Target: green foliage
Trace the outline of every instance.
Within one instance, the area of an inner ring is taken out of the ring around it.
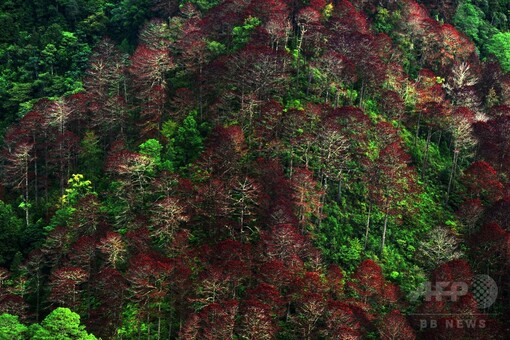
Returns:
[[[195,5],[198,9],[204,12],[218,5],[221,1],[222,0],[181,0],[181,5],[185,3],[191,3]]]
[[[128,304],[123,310],[123,319],[122,317],[123,322],[122,326],[117,330],[117,335],[123,338],[135,338],[140,331],[145,333],[147,326],[145,323],[141,323],[139,317],[139,307],[135,304]]]
[[[2,201],[0,201],[0,231],[1,229],[0,238],[0,266],[8,266],[12,260],[19,247],[17,240],[19,239],[22,231],[23,221],[17,217],[11,205],[6,204]]]
[[[31,334],[31,339],[38,340],[66,340],[70,339],[87,340],[92,340],[97,339],[94,335],[90,334],[85,330],[85,326],[80,324],[80,316],[67,308],[59,307],[53,311],[39,324],[30,325],[29,330]]]
[[[349,272],[353,271],[362,258],[363,244],[357,236],[361,235],[362,222],[363,216],[355,216],[356,212],[344,209],[345,207],[341,208],[336,202],[332,202],[324,206],[324,214],[327,216],[321,222],[320,226],[315,231],[316,237],[315,239],[316,245],[324,255],[327,260],[336,263]]]
[[[378,31],[383,33],[390,34],[394,31],[395,26],[398,24],[401,17],[400,11],[390,11],[386,8],[378,7],[374,23],[374,29]]]
[[[171,152],[171,160],[174,165],[175,163],[176,168],[184,169],[197,158],[203,149],[203,138],[201,135],[197,121],[196,122],[197,111],[193,111],[185,118],[181,126],[177,129],[173,143],[173,149]]]
[[[26,335],[28,328],[24,325],[19,322],[18,316],[12,315],[5,313],[0,316],[0,340],[19,340],[26,339]]]
[[[460,4],[454,17],[454,24],[476,43],[480,44],[486,41],[488,37],[489,32],[491,28],[485,20],[485,16],[482,10],[468,1],[467,1]]]
[[[68,188],[65,189],[65,194],[60,197],[59,204],[57,205],[58,209],[52,218],[48,226],[44,228],[48,232],[59,226],[65,226],[69,223],[70,218],[76,210],[74,206],[80,199],[88,195],[96,195],[98,194],[92,190],[92,182],[89,180],[84,180],[84,176],[81,174],[73,174],[68,181]]]
[[[222,54],[226,52],[226,50],[227,50],[225,45],[219,42],[215,41],[211,41],[207,42],[207,47],[213,56],[217,56]]]
[[[90,180],[84,180],[84,176],[81,174],[73,174],[68,181],[68,187],[69,188],[65,189],[65,194],[61,197],[60,204],[61,207],[72,205],[78,202],[79,199],[87,195],[92,194],[96,194],[92,189],[92,184]]]
[[[234,50],[237,50],[245,46],[248,42],[251,34],[256,27],[261,25],[261,20],[255,17],[251,17],[246,18],[242,26],[235,26],[232,33],[233,35]]]
[[[502,67],[506,72],[510,71],[510,32],[505,32],[503,33],[498,33],[491,37],[487,44],[486,48],[488,53],[496,56]]]
[[[0,315],[0,340],[19,340],[23,339],[44,340],[66,340],[70,339],[83,340],[93,340],[97,339],[94,335],[90,334],[85,330],[85,326],[80,324],[80,316],[67,308],[57,308],[50,313],[40,324],[33,324],[28,327],[19,322],[18,316],[11,315],[6,313]]]
[[[4,118],[12,122],[16,115],[21,116],[29,110],[31,101],[45,97],[55,97],[79,91],[82,87],[80,79],[83,75],[94,44],[106,35],[120,42],[126,40],[131,47],[137,39],[139,26],[148,19],[151,6],[150,0],[117,0],[113,1],[99,0],[61,0],[57,2],[37,1],[0,1],[0,108]]]
[[[140,145],[139,148],[141,153],[149,157],[155,165],[157,169],[163,170],[167,170],[172,171],[173,169],[172,163],[168,160],[162,161],[161,156],[162,150],[163,148],[159,141],[155,139],[150,139]]]
[[[121,0],[117,5],[112,4],[110,22],[108,26],[108,31],[114,32],[116,37],[123,37],[118,41],[126,40],[130,47],[136,43],[137,39],[138,30],[149,17],[151,5],[150,0],[140,0],[136,1],[128,0]]]
[[[91,181],[96,182],[98,181],[100,177],[103,158],[103,151],[100,144],[99,137],[92,131],[87,131],[82,139],[79,157],[80,168],[83,169],[84,176],[91,179]]]

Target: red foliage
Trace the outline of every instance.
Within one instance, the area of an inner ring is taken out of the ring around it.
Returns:
[[[107,232],[105,236],[99,242],[97,247],[106,257],[107,262],[111,267],[116,268],[119,264],[125,260],[126,251],[127,251],[125,242],[120,234],[115,232]]]
[[[299,231],[298,229],[291,225],[287,224],[280,225],[272,226],[271,230],[263,233],[261,238],[265,248],[264,255],[271,259],[278,259],[284,261],[284,262],[291,261],[293,255],[300,255],[306,248],[306,241],[303,235]]]
[[[365,15],[354,7],[350,1],[346,0],[335,1],[335,6],[333,16],[331,23],[332,29],[340,33],[347,31],[345,30],[353,31],[357,31],[364,34],[368,33],[369,27],[368,21]]]
[[[78,267],[64,267],[57,270],[52,273],[50,284],[51,288],[50,300],[62,306],[65,306],[75,310],[77,306],[81,303],[80,298],[81,290],[80,285],[89,279],[88,273],[84,270]]]
[[[380,325],[379,330],[381,339],[386,340],[412,340],[416,338],[414,330],[404,316],[398,310],[394,310],[384,316]]]
[[[258,284],[255,288],[248,290],[247,295],[247,299],[250,301],[256,301],[260,303],[269,308],[272,314],[278,317],[284,316],[285,310],[285,300],[280,293],[276,287],[270,284],[262,282]]]
[[[328,269],[326,279],[327,277],[327,282],[330,294],[334,297],[338,298],[343,294],[344,286],[344,276],[343,272],[340,267],[334,264],[331,264]]]
[[[261,264],[259,268],[259,274],[264,283],[271,285],[281,290],[284,289],[288,289],[293,281],[295,273],[287,266],[283,262],[279,260],[270,260]]]
[[[0,294],[0,313],[2,314],[7,313],[13,315],[19,316],[22,320],[26,318],[27,314],[28,305],[21,296],[10,294]]]
[[[149,253],[150,251],[151,240],[150,235],[150,231],[145,227],[141,227],[134,230],[131,230],[126,233],[126,240],[128,244],[129,248],[129,253],[133,255],[144,253]]]
[[[370,300],[372,301],[379,298],[384,287],[384,280],[380,266],[372,260],[366,260],[361,263],[353,274],[351,280],[348,284],[348,288],[361,298],[364,303]]]
[[[484,211],[483,205],[480,199],[471,199],[465,201],[461,204],[456,212],[456,214],[461,220],[468,229],[469,230],[473,230],[477,222],[480,218]]]
[[[367,330],[366,328],[370,323],[368,316],[363,309],[345,302],[335,301],[329,301],[326,313],[325,324],[326,324],[325,333],[329,338],[344,339],[361,339]]]
[[[94,238],[90,236],[82,236],[75,242],[71,249],[69,256],[70,261],[74,265],[82,268],[86,270],[89,277],[91,274],[92,267],[96,254],[96,242]]]
[[[459,259],[457,260],[453,260],[443,264],[436,268],[432,274],[432,282],[463,282],[469,285],[471,284],[473,278],[473,274],[470,267],[469,263],[464,260]]]
[[[293,199],[297,209],[296,212],[300,224],[304,227],[309,222],[312,215],[320,219],[321,196],[324,193],[319,190],[317,182],[313,178],[313,172],[306,168],[296,168],[291,179],[291,184],[293,188]]]
[[[122,320],[122,308],[124,304],[127,284],[121,273],[115,269],[111,268],[103,268],[94,279],[94,284],[93,288],[94,294],[101,303],[101,306],[92,312],[90,317],[91,327],[95,334],[107,337],[114,336]]]
[[[484,161],[476,161],[469,166],[464,172],[462,180],[467,190],[468,197],[480,198],[492,203],[502,198],[503,185],[499,180],[496,170],[488,163]]]
[[[276,51],[284,47],[288,40],[291,32],[291,26],[289,18],[289,12],[288,8],[283,0],[266,0],[262,1],[251,1],[246,14],[259,18],[262,22],[262,26],[269,36],[270,37],[271,47]]]
[[[474,123],[474,131],[479,141],[480,155],[500,173],[508,174],[510,171],[510,157],[509,153],[510,143],[510,138],[507,132],[510,128],[510,116],[498,116],[485,122],[481,121]]]
[[[238,301],[234,300],[231,300],[220,303],[213,303],[203,308],[199,313],[190,315],[183,328],[180,335],[185,339],[194,339],[198,338],[205,339],[229,339],[233,337],[236,317],[238,313],[239,305]]]
[[[145,312],[149,312],[149,308],[154,308],[155,305],[159,305],[169,292],[170,279],[174,266],[167,258],[160,257],[155,254],[150,255],[146,254],[139,254],[130,259],[129,269],[125,277],[129,283],[129,290],[132,292],[134,300],[139,303],[143,314]]]
[[[293,205],[291,200],[293,193],[291,185],[289,181],[286,177],[282,166],[277,159],[265,159],[259,158],[256,163],[255,170],[258,175],[261,186],[261,192],[264,193],[265,201],[261,204],[262,216],[261,222],[267,225],[290,224],[298,223],[292,209]]]
[[[239,336],[252,339],[270,339],[274,338],[278,329],[277,321],[273,316],[270,306],[267,305],[256,300],[246,300],[241,307],[240,313],[241,317],[239,328]]]

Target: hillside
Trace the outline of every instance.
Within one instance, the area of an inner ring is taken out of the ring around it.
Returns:
[[[11,339],[48,339],[63,334],[81,339],[503,339],[509,330],[510,207],[510,64],[506,2],[450,1],[388,1],[264,0],[114,1],[58,0],[56,5],[12,0],[0,5],[0,105],[3,129],[0,200],[0,333]]]

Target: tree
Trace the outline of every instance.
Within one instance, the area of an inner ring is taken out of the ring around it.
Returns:
[[[158,316],[158,337],[160,337],[162,313],[165,307],[163,303],[168,292],[170,282],[169,278],[173,270],[173,265],[167,258],[152,256],[145,254],[139,254],[130,259],[130,266],[126,278],[130,284],[128,289],[132,292],[134,300],[139,307],[140,311],[138,317],[139,327],[144,318],[149,324],[151,316]],[[151,329],[148,327],[147,332],[149,338]],[[151,310],[153,307],[156,311]]]
[[[58,135],[53,145],[50,145],[51,148],[48,155],[48,169],[53,169],[53,174],[54,172],[59,180],[62,195],[64,195],[64,190],[66,182],[70,177],[74,165],[77,157],[79,144],[79,137],[70,131],[64,131],[64,133]]]
[[[452,68],[451,72],[444,86],[454,105],[463,106],[478,111],[481,105],[481,101],[476,91],[475,93],[475,86],[478,82],[478,77],[473,69],[466,61],[462,63],[455,63]]]
[[[150,220],[153,224],[151,231],[151,236],[158,240],[158,243],[164,247],[166,246],[170,246],[174,239],[175,234],[180,230],[181,224],[189,221],[189,217],[186,213],[185,210],[179,200],[173,197],[166,197],[157,201],[153,206],[152,212]]]
[[[510,71],[510,54],[508,51],[508,46],[510,46],[510,32],[500,32],[493,35],[487,42],[486,47],[488,54],[492,54],[498,59],[504,71]]]
[[[20,189],[23,193],[23,201],[21,206],[25,211],[25,223],[27,228],[30,223],[29,208],[30,210],[30,190],[29,186],[30,174],[30,164],[33,160],[32,152],[33,148],[33,144],[25,142],[16,145],[15,148],[9,150],[7,157],[9,163],[6,167],[5,171],[7,176],[6,182],[16,188]]]
[[[0,235],[0,266],[9,266],[16,252],[19,251],[19,244],[18,240],[20,239],[23,223],[23,221],[17,217],[14,211],[10,205],[6,204],[2,201],[0,201],[0,229],[2,232]]]
[[[304,236],[300,233],[296,227],[288,224],[274,225],[270,231],[265,232],[262,236],[262,240],[265,247],[265,251],[264,254],[270,259],[277,259],[286,262],[290,262],[295,255],[299,256],[304,252],[308,243]]]
[[[276,335],[277,327],[271,313],[271,307],[257,300],[246,300],[240,309],[241,319],[239,329],[239,335],[242,337],[255,339],[272,338]]]
[[[427,266],[429,265],[433,268],[445,262],[460,258],[462,256],[462,252],[458,249],[460,241],[456,235],[445,227],[438,226],[432,229],[428,234],[425,240],[419,242],[419,253],[424,259],[423,263]]]
[[[477,121],[473,126],[475,134],[479,142],[479,152],[483,159],[493,166],[496,171],[501,174],[503,173],[508,174],[510,171],[510,136],[504,132],[510,125],[510,115],[502,115],[485,121]]]
[[[306,168],[299,168],[294,171],[291,181],[294,192],[294,200],[297,209],[296,214],[302,227],[305,227],[309,222],[312,215],[320,219],[321,193],[317,188],[317,184],[313,178],[313,172]]]
[[[121,235],[115,232],[107,232],[104,238],[99,241],[98,248],[102,253],[106,255],[108,264],[114,268],[118,267],[125,259],[127,248],[125,243]]]
[[[488,202],[493,203],[502,198],[503,190],[503,184],[499,181],[497,172],[491,165],[484,161],[478,161],[471,164],[464,172],[462,179],[462,181],[466,188],[468,197],[473,198],[479,198]]]
[[[472,155],[472,150],[476,144],[476,140],[473,134],[473,124],[475,120],[475,116],[473,112],[467,108],[463,107],[457,107],[447,121],[449,122],[448,130],[452,133],[453,141],[453,156],[446,196],[446,203],[448,203],[450,194],[453,187],[453,180],[456,174],[458,165],[463,159]]]
[[[412,340],[416,338],[414,331],[404,316],[398,310],[394,310],[384,316],[381,322],[379,329],[380,335],[382,339],[387,340],[403,340],[408,339]]]
[[[18,317],[10,314],[5,313],[0,316],[0,339],[5,340],[19,340],[26,339],[28,328],[24,325],[19,322]]]
[[[384,280],[381,268],[378,264],[371,260],[366,260],[361,263],[351,277],[351,282],[348,283],[348,288],[358,296],[365,303],[370,302],[374,307],[376,302],[381,296],[384,285]]]
[[[233,184],[231,188],[230,196],[232,211],[231,215],[237,218],[241,240],[248,239],[245,228],[252,234],[257,231],[253,227],[253,222],[256,222],[257,218],[258,207],[260,203],[260,185],[252,179],[247,177],[243,178],[236,178],[233,180]]]
[[[184,120],[181,126],[177,130],[174,143],[173,156],[172,160],[178,168],[185,168],[197,158],[203,148],[203,139],[199,130],[199,126],[196,119],[197,113],[195,110],[189,114]]]
[[[112,336],[118,332],[122,319],[122,311],[126,297],[126,281],[120,272],[112,268],[107,267],[101,270],[95,277],[95,281],[93,287],[93,293],[101,303],[98,309],[92,310],[89,319],[96,326],[94,330],[98,336]]]
[[[384,214],[384,218],[381,242],[381,253],[384,252],[388,222],[390,216],[398,217],[412,206],[413,196],[417,192],[416,179],[416,175],[414,169],[407,164],[410,162],[410,157],[398,142],[392,142],[380,150],[378,158],[370,166],[367,179],[368,185],[370,202],[375,203]],[[368,232],[368,222],[367,224],[367,234]]]
[[[468,234],[470,234],[474,232],[476,228],[476,224],[481,217],[484,211],[483,205],[480,199],[471,199],[463,202],[459,207],[456,213],[459,218],[467,230]]]
[[[231,300],[221,303],[213,303],[202,309],[199,313],[190,315],[181,332],[181,336],[185,338],[224,339],[229,339],[233,337],[236,317],[238,313],[239,306],[239,302],[235,300]]]
[[[31,339],[38,340],[54,339],[57,340],[65,340],[71,338],[81,340],[93,340],[97,339],[94,335],[87,333],[84,326],[80,324],[80,316],[69,309],[60,307],[54,310],[39,324],[35,324],[29,327],[29,333],[31,333]]]
[[[320,91],[319,96],[325,96],[325,102],[328,103],[331,95],[331,101],[335,107],[339,107],[341,96],[346,92],[346,88],[353,84],[356,78],[354,64],[347,58],[339,53],[332,51],[328,51],[321,56],[320,56],[316,62],[312,63],[313,68],[310,71],[311,73],[309,77],[314,79],[318,84]]]
[[[271,48],[264,46],[248,45],[237,53],[231,56],[228,62],[229,67],[223,79],[226,83],[236,87],[235,95],[237,99],[240,110],[248,113],[247,117],[243,117],[241,122],[243,129],[251,125],[252,121],[252,117],[247,110],[249,105],[249,100],[246,100],[251,96],[259,100],[264,100],[274,96],[282,96],[288,82],[288,77],[286,73],[287,56],[280,54],[276,54]]]
[[[72,308],[76,308],[81,304],[80,298],[81,290],[80,285],[89,280],[88,274],[86,271],[78,267],[63,267],[63,268],[56,270],[52,273],[50,285],[52,287],[50,300],[62,306],[68,306]]]
[[[370,323],[367,313],[361,308],[353,304],[349,304],[348,302],[334,301],[329,301],[328,304],[326,313],[324,334],[329,338],[348,339],[360,339],[365,334]]]
[[[161,34],[157,34],[152,37],[151,41],[139,45],[134,53],[131,57],[131,65],[129,70],[133,76],[133,84],[136,92],[135,95],[142,103],[142,109],[141,114],[144,136],[157,136],[160,126],[164,105],[166,101],[167,81],[167,73],[175,67],[172,57],[166,48],[158,43],[159,39],[162,39]],[[162,34],[165,30],[159,31]],[[160,25],[166,25],[161,22]]]

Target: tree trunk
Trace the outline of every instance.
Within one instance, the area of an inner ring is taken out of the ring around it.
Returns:
[[[337,188],[337,199],[338,203],[341,203],[342,193],[342,179],[341,175],[340,175]]]
[[[428,166],[428,161],[430,145],[432,133],[432,129],[429,125],[427,136],[425,151],[423,158],[421,176],[421,178],[423,181],[426,175],[426,171]]]
[[[370,223],[372,207],[372,203],[370,203],[369,206],[368,214],[367,219],[365,235],[364,250],[365,252],[366,250],[368,241],[368,237],[369,233]]]
[[[159,303],[158,306],[158,319],[157,334],[157,338],[158,340],[161,339],[161,303]]]
[[[25,160],[25,209],[25,214],[26,226],[28,229],[30,220],[29,217],[29,182],[28,173],[29,165],[28,154]]]
[[[387,207],[385,214],[383,229],[383,231],[381,243],[381,259],[384,253],[385,241],[386,237],[387,225],[389,215],[388,210],[389,210]]]
[[[459,154],[459,150],[455,149],[454,151],[454,155],[452,163],[452,165],[450,173],[448,185],[445,202],[445,205],[448,205],[450,195],[453,183],[453,180],[455,172],[457,165]]]
[[[37,270],[36,281],[36,322],[39,322],[40,318],[39,319],[40,313],[40,274],[39,270]]]
[[[422,115],[421,110],[418,115],[418,119],[415,133],[415,144],[416,146],[419,135],[421,121],[421,117]]]
[[[364,89],[365,85],[363,80],[362,82],[360,90],[359,101],[359,108],[362,109],[363,109],[363,101],[364,93]]]

